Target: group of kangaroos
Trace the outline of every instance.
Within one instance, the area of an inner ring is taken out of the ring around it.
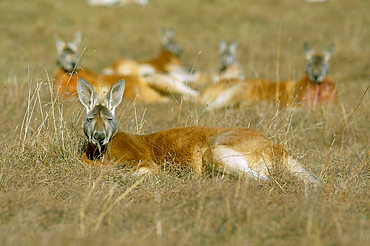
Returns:
[[[328,62],[333,51],[334,43],[322,52],[313,51],[305,42],[304,49],[307,61],[306,70],[301,80],[277,81],[265,79],[244,79],[242,66],[236,59],[237,42],[228,44],[222,40],[219,44],[220,69],[215,72],[198,72],[184,66],[180,60],[182,50],[176,42],[173,30],[162,30],[161,35],[161,48],[157,57],[149,60],[139,60],[124,58],[114,61],[111,66],[98,73],[78,64],[80,56],[78,50],[82,37],[81,32],[76,32],[71,42],[66,42],[55,34],[58,71],[54,77],[58,96],[64,99],[77,96],[86,109],[86,117],[84,123],[84,132],[88,140],[87,148],[81,158],[84,163],[96,166],[124,166],[131,169],[137,174],[141,175],[154,172],[169,165],[189,167],[196,173],[202,173],[241,176],[257,180],[270,180],[275,170],[287,171],[309,186],[316,186],[322,182],[316,175],[295,159],[280,145],[272,141],[257,131],[245,127],[229,128],[198,126],[178,127],[144,135],[135,135],[119,131],[115,110],[122,100],[132,100],[150,103],[164,103],[176,98],[191,100],[202,105],[206,112],[219,110],[223,108],[235,106],[241,103],[253,104],[262,101],[284,107],[293,107],[304,106],[315,107],[323,103],[335,103],[338,99],[334,82],[328,77],[329,67]]]

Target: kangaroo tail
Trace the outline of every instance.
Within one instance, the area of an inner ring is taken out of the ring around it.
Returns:
[[[306,185],[309,184],[314,186],[318,186],[321,182],[321,179],[316,176],[313,172],[307,169],[300,163],[295,159],[293,157],[289,156],[287,160],[287,166],[289,171],[300,179],[303,180]]]

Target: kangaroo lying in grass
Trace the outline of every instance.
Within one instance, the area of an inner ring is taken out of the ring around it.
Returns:
[[[99,92],[98,95],[104,95],[115,82],[121,79],[125,79],[126,83],[126,87],[124,99],[134,99],[139,102],[141,101],[151,103],[164,102],[168,102],[170,96],[174,96],[182,98],[189,98],[193,96],[198,96],[198,92],[189,88],[182,84],[167,83],[166,87],[158,87],[159,82],[153,78],[148,79],[138,75],[121,75],[115,74],[111,75],[99,74],[83,66],[77,66],[79,59],[78,48],[81,42],[82,37],[81,32],[76,32],[72,41],[68,43],[56,36],[55,35],[57,51],[57,63],[60,68],[53,78],[57,81],[57,94],[66,99],[72,96],[77,96],[77,82],[78,78],[83,78],[89,81],[97,92]]]
[[[242,79],[229,76],[227,78],[221,79],[212,84],[208,85],[201,93],[199,97],[202,104],[206,106],[206,110],[218,109],[238,104],[242,102],[246,102],[251,103],[263,101],[276,103],[283,107],[289,106],[306,105],[314,107],[323,103],[333,103],[337,102],[338,98],[337,92],[335,88],[335,83],[328,77],[329,69],[329,60],[334,48],[334,43],[330,47],[321,53],[316,52],[310,48],[306,42],[304,46],[307,62],[305,75],[299,81],[278,81],[263,79]],[[229,65],[235,66],[235,62]],[[226,66],[225,70],[229,69]]]
[[[84,132],[88,139],[88,147],[82,157],[83,162],[93,165],[119,165],[133,168],[138,174],[149,173],[167,165],[178,165],[191,168],[198,173],[206,172],[215,173],[221,173],[233,175],[244,175],[257,180],[268,180],[273,170],[286,170],[308,184],[317,185],[321,180],[296,160],[280,145],[272,141],[257,131],[247,128],[240,127],[236,128],[228,128],[197,126],[181,127],[165,130],[145,135],[135,135],[123,132],[118,130],[118,123],[115,113],[115,109],[120,103],[125,90],[125,81],[121,80],[114,84],[105,97],[103,101],[99,101],[92,85],[81,77],[78,81],[78,89],[79,99],[86,109],[86,117],[84,125]]]

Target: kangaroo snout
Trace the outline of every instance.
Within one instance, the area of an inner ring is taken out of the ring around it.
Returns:
[[[313,82],[317,82],[316,83],[320,81],[321,80],[319,80],[321,76],[318,74],[313,74]]]
[[[106,139],[106,134],[104,132],[100,131],[95,131],[92,136],[92,142],[96,145],[105,145],[108,141]]]

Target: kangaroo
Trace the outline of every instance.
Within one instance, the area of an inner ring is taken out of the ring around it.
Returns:
[[[229,44],[223,40],[221,40],[218,45],[218,49],[219,57],[220,67],[217,72],[205,74],[200,78],[200,84],[203,85],[203,89],[198,98],[198,102],[202,104],[209,104],[213,102],[217,97],[239,82],[243,81],[244,75],[244,71],[236,56],[237,46],[238,48],[238,42],[233,42]]]
[[[244,72],[241,64],[237,61],[236,54],[237,49],[238,45],[238,42],[234,42],[229,44],[229,45],[224,41],[220,41],[219,44],[219,54],[221,66],[218,72],[218,79],[216,80],[235,79],[239,79],[243,78],[244,74]]]
[[[136,61],[132,59],[120,59],[114,62],[110,67],[103,70],[103,74],[114,75],[136,75],[145,77],[146,82],[153,88],[163,94],[185,99],[193,98],[199,96],[199,92],[191,87],[187,86],[185,82],[189,82],[194,81],[196,75],[191,74],[189,70],[182,66],[179,58],[182,52],[182,48],[178,46],[175,40],[175,35],[173,29],[162,29],[161,38],[162,47],[158,57],[148,60]]]
[[[236,53],[238,46],[238,42],[233,42],[229,44],[226,41],[222,40],[218,43],[218,50],[220,66],[217,70],[206,71],[200,72],[195,72],[196,80],[191,82],[191,87],[199,90],[203,90],[207,87],[207,93],[200,94],[199,101],[204,102],[208,102],[213,99],[215,99],[215,95],[222,93],[224,91],[230,86],[229,83],[224,83],[224,81],[238,81],[244,79],[244,70],[242,66],[237,59]]]
[[[78,50],[81,40],[82,35],[81,32],[76,32],[71,42],[67,43],[56,35],[55,37],[57,52],[57,57],[56,64],[60,67],[56,74],[52,77],[57,81],[57,95],[65,99],[75,96],[77,96],[77,82],[78,78],[83,78],[90,81],[97,92],[99,98],[103,97],[108,91],[111,86],[118,80],[125,79],[127,84],[127,89],[124,96],[125,99],[134,99],[139,102],[142,101],[154,103],[159,102],[167,102],[170,100],[148,85],[144,78],[136,75],[129,75],[125,76],[119,75],[100,75],[85,67],[77,66],[79,59]]]
[[[88,140],[88,145],[86,151],[81,158],[83,162],[93,165],[120,165],[134,169],[138,174],[149,173],[167,165],[178,165],[191,168],[197,173],[207,172],[234,175],[245,175],[257,180],[270,180],[270,173],[277,168],[282,168],[296,176],[307,184],[316,185],[320,183],[320,179],[289,155],[287,151],[280,145],[272,141],[257,131],[247,128],[240,127],[236,128],[229,128],[194,126],[173,128],[145,135],[133,135],[118,130],[118,123],[115,113],[116,107],[120,104],[125,88],[125,81],[121,80],[114,84],[106,95],[103,102],[99,103],[93,88],[89,82],[80,78],[78,82],[78,89],[79,99],[86,109],[86,118],[84,124],[84,132]]]
[[[132,75],[132,74],[144,76],[155,73],[159,72],[163,72],[167,73],[177,69],[181,69],[182,67],[180,57],[182,53],[182,49],[177,43],[175,39],[175,32],[171,29],[162,29],[160,33],[161,37],[161,49],[157,57],[151,59],[138,61],[131,59],[119,59],[114,62],[111,66],[103,70],[103,73],[107,74],[111,74]]]
[[[338,98],[337,92],[335,88],[335,83],[328,77],[329,69],[329,60],[334,48],[334,44],[332,44],[320,54],[309,48],[308,44],[304,42],[304,48],[306,56],[307,62],[305,74],[299,81],[278,81],[263,79],[246,79],[242,80],[236,79],[228,79],[222,80],[215,84],[205,88],[200,97],[204,99],[202,104],[207,104],[206,110],[218,109],[227,106],[232,106],[244,101],[250,103],[262,101],[273,102],[278,104],[282,107],[291,106],[307,105],[314,107],[323,103],[333,103],[337,102]]]

